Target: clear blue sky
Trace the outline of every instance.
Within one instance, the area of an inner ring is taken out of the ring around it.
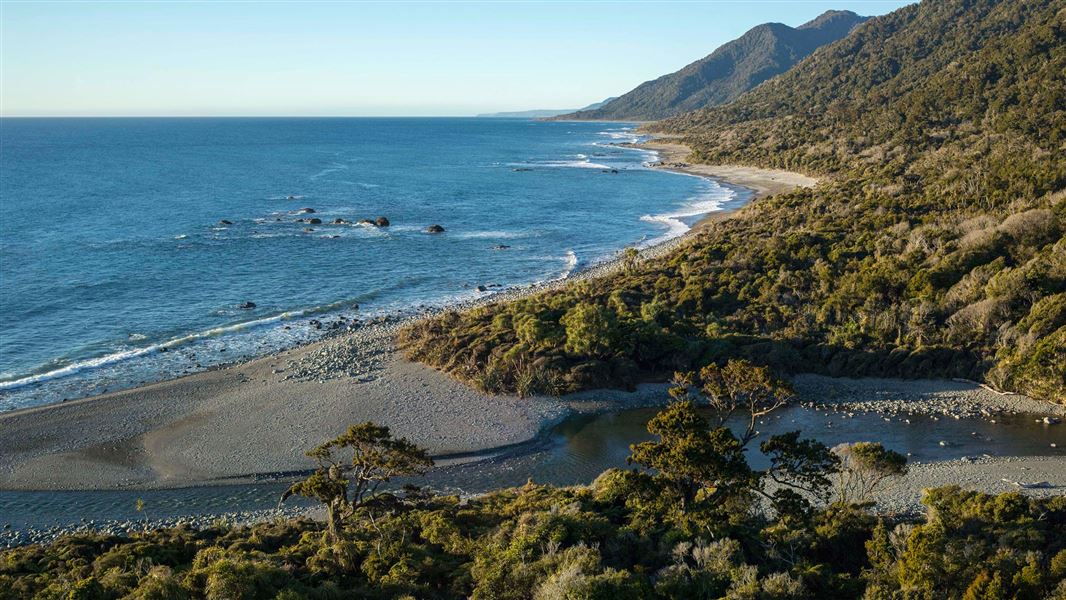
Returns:
[[[578,107],[631,89],[642,82],[684,66],[759,23],[774,21],[796,26],[829,9],[848,9],[866,15],[881,15],[909,3],[904,1],[532,2],[65,2],[3,2],[0,6],[0,100],[3,115],[461,115],[504,110]]]

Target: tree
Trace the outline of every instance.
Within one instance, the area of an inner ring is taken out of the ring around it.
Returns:
[[[770,460],[770,466],[763,474],[777,484],[805,492],[825,502],[831,493],[831,484],[830,475],[838,472],[840,467],[840,459],[825,445],[815,440],[801,439],[799,430],[774,436],[760,445],[760,449]],[[794,504],[796,499],[781,489],[774,493],[779,505],[788,500]],[[779,514],[782,506],[777,506]]]
[[[403,438],[393,439],[388,427],[366,422],[356,425],[351,425],[344,434],[309,451],[306,455],[317,461],[319,467],[308,478],[292,485],[281,497],[279,505],[294,494],[318,500],[326,506],[329,537],[334,544],[340,540],[340,524],[368,499],[374,496],[379,486],[394,477],[424,474],[434,464],[427,451]],[[351,460],[347,461],[334,455],[347,449],[352,452]]]
[[[631,273],[636,270],[640,256],[639,250],[634,247],[626,247],[622,252],[622,262],[624,270],[628,273]]]
[[[649,433],[659,436],[659,441],[645,442],[631,446],[632,455],[626,460],[657,471],[657,478],[677,494],[682,512],[692,507],[702,491],[702,499],[713,503],[751,486],[755,475],[748,465],[741,444],[728,428],[720,427],[711,430],[708,421],[698,413],[693,401],[682,400],[673,403],[656,415],[647,425]]]
[[[729,360],[723,367],[713,363],[701,369],[699,376],[701,386],[700,390],[717,414],[719,425],[723,425],[739,409],[747,412],[747,425],[745,431],[740,437],[742,445],[746,445],[757,433],[755,428],[758,419],[786,405],[794,394],[791,387],[785,382],[774,376],[768,367],[759,367],[746,360]]]
[[[584,354],[599,357],[608,355],[612,352],[619,334],[615,315],[610,309],[596,304],[580,303],[566,312],[560,321],[565,326],[566,336],[565,349],[569,352],[577,354]]]
[[[891,478],[904,475],[907,471],[907,458],[901,454],[884,448],[881,443],[867,442],[860,442],[852,444],[842,444],[833,448],[832,452],[839,457],[842,472],[839,482],[839,500],[845,503],[861,503],[870,501],[876,491]]]

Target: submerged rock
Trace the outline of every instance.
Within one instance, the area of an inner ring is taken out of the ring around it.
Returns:
[[[493,250],[504,250],[509,249],[512,247],[511,246],[503,244],[498,244],[492,247]]]
[[[315,209],[309,207],[305,207],[298,210],[297,212],[303,214],[310,214],[317,213]]]
[[[390,227],[390,222],[388,218],[384,216],[380,216],[375,220],[375,224],[379,227]]]
[[[433,224],[426,229],[426,233],[436,234],[445,232],[445,228],[438,224]]]
[[[238,306],[238,308],[243,309],[253,309],[257,307],[256,303],[250,301],[246,301]]]
[[[319,218],[312,218],[307,220],[307,223],[314,225],[323,223],[321,222],[323,221]]]
[[[349,222],[342,218],[335,218],[332,223],[335,224],[349,224],[347,223]]]
[[[232,225],[232,222],[228,220],[224,219],[223,219],[218,222],[219,225]]]

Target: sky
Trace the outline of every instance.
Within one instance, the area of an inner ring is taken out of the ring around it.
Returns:
[[[852,0],[617,2],[384,2],[130,1],[122,2],[1,0],[0,5],[0,116],[446,116],[510,110],[577,108],[627,91],[647,80],[683,67],[760,23],[774,21],[797,26],[830,9],[848,9],[864,15],[881,15],[909,3],[904,1]]]

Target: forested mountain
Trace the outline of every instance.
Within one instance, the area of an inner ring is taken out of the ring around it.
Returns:
[[[564,119],[616,120],[652,120],[665,118],[686,111],[727,103],[766,80],[784,72],[820,47],[844,37],[866,18],[849,11],[828,11],[817,18],[796,28],[779,23],[767,23],[754,27],[739,38],[723,45],[709,55],[677,71],[648,82],[594,110],[585,110],[558,117]]]
[[[1049,400],[1066,402],[1066,76],[1066,0],[938,0],[912,5],[866,23],[848,37],[808,57],[789,72],[724,106],[681,115],[655,127],[685,137],[696,161],[778,167],[821,175],[819,187],[757,201],[734,218],[713,226],[663,260],[650,262],[591,286],[579,286],[473,312],[445,315],[407,332],[409,354],[488,390],[563,391],[606,385],[621,386],[739,355],[789,371],[811,370],[837,375],[949,376],[973,378]]]

